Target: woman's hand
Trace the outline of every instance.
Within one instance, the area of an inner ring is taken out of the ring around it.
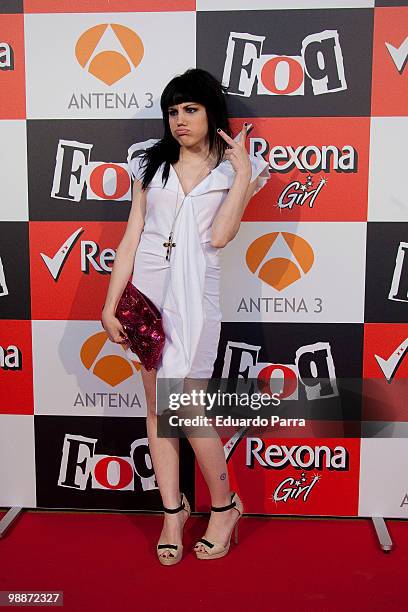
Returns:
[[[115,315],[108,311],[103,310],[101,320],[103,327],[107,333],[109,338],[112,342],[117,343],[123,344],[126,350],[128,343],[128,339],[125,331],[122,325]]]
[[[247,133],[246,124],[244,123],[241,131],[239,140],[235,141],[222,130],[218,128],[217,133],[226,141],[229,146],[224,153],[224,159],[230,161],[236,173],[251,179],[252,171],[250,159],[245,147]]]

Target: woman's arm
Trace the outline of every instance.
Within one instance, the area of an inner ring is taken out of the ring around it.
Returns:
[[[238,232],[243,214],[250,199],[253,195],[257,187],[258,179],[250,183],[251,171],[248,173],[236,174],[234,181],[226,197],[213,221],[211,235],[211,246],[218,248],[222,248],[235,237]]]
[[[146,194],[141,187],[141,181],[135,180],[133,185],[132,204],[125,232],[123,237],[117,249],[104,307],[103,308],[103,316],[114,316],[118,302],[128,281],[133,269],[135,253],[139,243],[141,234],[143,230],[146,205]]]
[[[238,141],[232,139],[222,130],[217,130],[219,134],[228,144],[229,148],[225,151],[224,156],[232,165],[236,173],[233,183],[225,199],[213,221],[211,236],[211,246],[218,248],[222,248],[235,237],[239,229],[241,220],[246,206],[257,188],[258,182],[256,178],[251,184],[250,182],[252,171],[250,159],[245,147],[245,141],[247,133],[246,126],[245,122]]]

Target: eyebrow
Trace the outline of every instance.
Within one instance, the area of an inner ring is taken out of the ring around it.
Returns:
[[[198,103],[192,102],[185,104],[185,108],[191,105],[198,105]],[[174,106],[169,106],[168,109],[169,110],[175,109],[177,105],[172,105]]]

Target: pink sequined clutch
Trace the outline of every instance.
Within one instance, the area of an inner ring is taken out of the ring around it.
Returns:
[[[121,323],[127,335],[130,348],[139,357],[140,361],[147,371],[156,368],[161,356],[165,340],[165,334],[163,329],[161,313],[151,300],[133,285],[129,280],[119,301],[116,310],[116,316]]]

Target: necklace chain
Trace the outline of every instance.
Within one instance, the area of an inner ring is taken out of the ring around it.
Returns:
[[[170,258],[172,249],[177,244],[173,242],[173,234],[176,221],[186,198],[197,185],[198,183],[193,187],[188,194],[184,194],[180,207],[178,207],[179,193],[182,175],[183,166],[183,162],[181,153],[179,157],[180,161],[180,178],[179,178],[175,169],[173,168],[176,173],[178,181],[177,194],[176,199],[175,212],[171,228],[167,242],[164,242],[163,245],[167,250],[166,256],[166,260],[170,262]],[[202,171],[196,176],[195,181],[201,177]],[[209,171],[206,176],[211,173]],[[205,177],[204,175],[202,181]]]

